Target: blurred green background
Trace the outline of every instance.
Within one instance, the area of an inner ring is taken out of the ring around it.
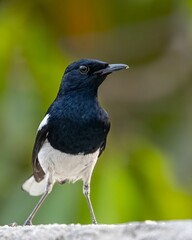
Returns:
[[[15,221],[22,224],[39,199],[31,196],[21,190],[21,185],[32,172],[31,159],[31,153],[37,128],[48,107],[55,97],[65,68],[69,63],[80,58],[94,58],[113,63],[126,63],[130,66],[129,70],[116,73],[110,76],[103,84],[100,89],[100,100],[111,117],[112,127],[109,135],[107,147],[97,164],[92,178],[91,191],[91,196],[96,215],[99,223],[118,223],[131,221],[177,219],[192,218],[192,56],[192,1],[188,0],[108,0],[104,1],[98,0],[91,1],[85,0],[59,0],[53,1],[47,0],[21,1],[0,1],[0,154],[0,225],[7,224]],[[91,223],[88,208],[82,192],[82,182],[74,184],[56,185],[35,218],[34,223]]]

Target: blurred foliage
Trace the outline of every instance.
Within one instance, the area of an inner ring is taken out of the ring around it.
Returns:
[[[113,63],[118,62],[130,64],[130,69],[112,76],[101,86],[100,95],[103,104],[111,116],[112,126],[106,150],[97,163],[92,179],[92,188],[91,195],[97,218],[100,223],[115,223],[153,219],[179,219],[192,218],[192,107],[192,50],[192,4],[190,0],[146,0],[74,1],[76,0],[36,1],[10,0],[0,2],[0,107],[1,111],[0,126],[0,150],[1,154],[0,183],[0,224],[6,224],[15,221],[22,224],[39,198],[31,197],[21,191],[20,186],[32,172],[30,159],[36,130],[46,110],[56,95],[64,69],[71,62],[79,58],[89,57],[96,58]],[[87,205],[82,192],[82,183],[56,185],[37,215],[33,223],[87,223],[91,222]]]

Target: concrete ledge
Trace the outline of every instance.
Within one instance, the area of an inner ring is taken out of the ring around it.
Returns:
[[[8,226],[4,226],[0,227],[0,239],[3,240],[5,239],[10,240],[63,240],[192,240],[192,220],[186,220],[184,221],[173,221],[161,222],[147,221],[139,224],[139,222],[115,225],[62,225],[57,224],[49,225],[24,226],[26,227],[19,226],[13,227]]]

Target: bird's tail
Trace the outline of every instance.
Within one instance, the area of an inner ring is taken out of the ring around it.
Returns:
[[[36,181],[34,177],[35,176],[32,176],[26,180],[22,186],[22,190],[23,190],[27,192],[31,195],[34,196],[38,196],[43,194],[44,192],[45,194],[47,183],[47,179],[46,177],[39,182]]]

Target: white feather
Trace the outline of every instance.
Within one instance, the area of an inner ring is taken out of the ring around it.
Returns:
[[[92,173],[94,167],[97,161],[99,153],[99,149],[93,153],[84,155],[82,152],[76,155],[68,154],[62,152],[53,148],[47,140],[46,140],[43,145],[38,155],[39,162],[42,168],[45,173],[45,177],[40,183],[36,182],[33,176],[28,179],[22,186],[23,190],[27,191],[30,195],[37,196],[42,194],[46,191],[46,187],[49,180],[53,185],[55,182],[61,183],[65,181],[72,182],[82,179],[84,183],[89,183]]]
[[[82,179],[84,182],[89,181],[90,178],[94,167],[97,161],[99,153],[99,150],[91,154],[87,154],[85,155],[82,153],[76,154],[78,155],[67,154],[53,148],[47,140],[46,140],[41,149],[38,155],[38,158],[41,166],[44,172],[50,176],[53,182],[62,182],[66,180],[70,182],[74,182],[80,179]]]
[[[49,114],[46,114],[46,115],[41,122],[39,126],[37,131],[39,131],[46,125],[47,125],[49,117]]]
[[[33,177],[35,176],[31,176],[30,178],[26,180],[22,186],[22,189],[26,191],[31,195],[34,196],[38,196],[43,194],[46,190],[47,182],[47,178],[45,178],[40,182],[36,182],[35,178]]]

